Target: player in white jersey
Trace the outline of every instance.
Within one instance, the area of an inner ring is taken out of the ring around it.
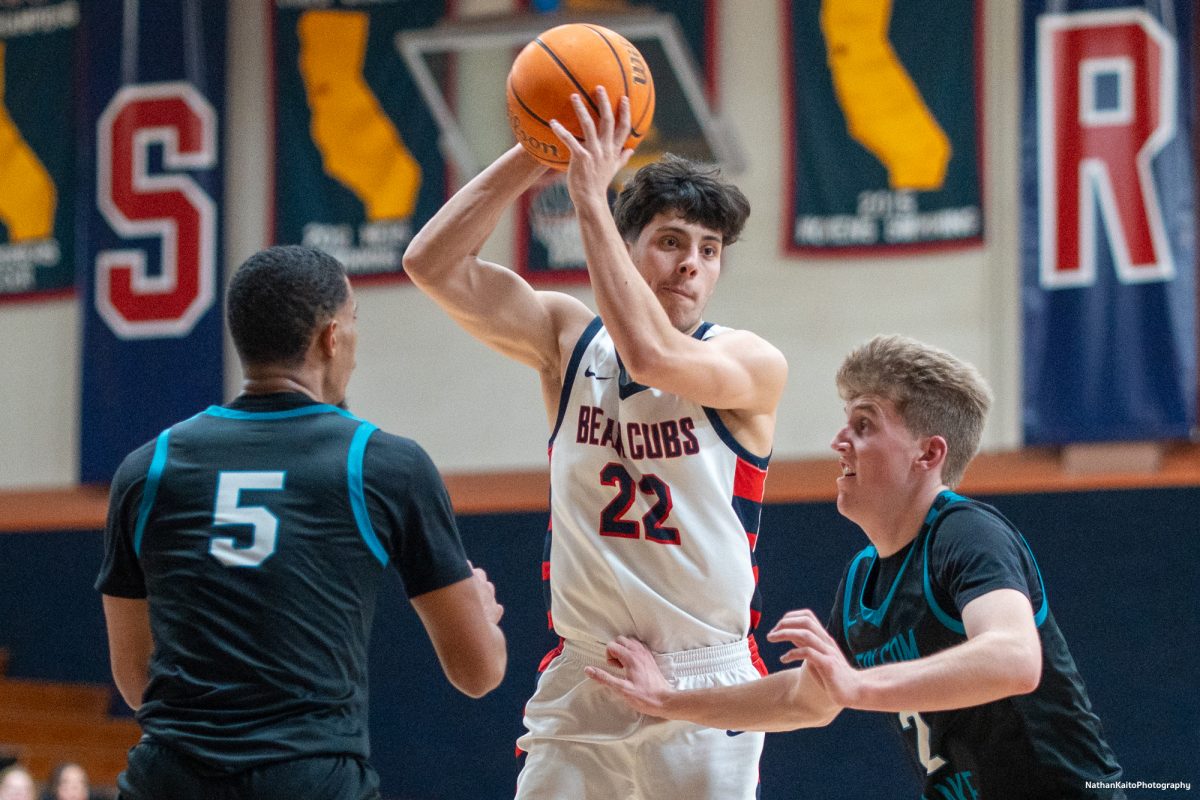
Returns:
[[[528,754],[516,789],[518,798],[754,798],[763,736],[640,717],[584,676],[584,666],[619,669],[606,662],[604,644],[619,634],[645,641],[679,688],[733,684],[759,678],[761,665],[749,634],[755,622],[756,574],[753,557],[763,485],[788,366],[780,351],[753,333],[710,326],[701,319],[720,272],[723,249],[738,238],[750,209],[744,195],[711,170],[670,155],[637,171],[610,210],[606,189],[628,160],[629,105],[623,97],[615,120],[602,89],[596,89],[601,121],[593,125],[579,97],[572,98],[585,135],[578,142],[555,122],[556,132],[572,153],[566,181],[576,209],[599,317],[578,299],[559,292],[536,291],[514,272],[477,256],[502,214],[545,171],[516,145],[455,194],[408,246],[404,266],[411,278],[474,337],[538,371],[551,432],[551,528],[543,574],[549,579],[551,623],[564,642],[546,660],[536,693],[526,706],[526,733],[517,743]]]

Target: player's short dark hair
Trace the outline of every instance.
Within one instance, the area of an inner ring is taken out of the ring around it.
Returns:
[[[617,227],[624,241],[633,241],[657,214],[668,211],[675,211],[686,220],[721,233],[723,245],[733,244],[740,235],[750,212],[750,203],[738,187],[722,180],[718,167],[702,164],[668,153],[659,160],[640,168],[617,196],[613,212]]]
[[[301,361],[318,327],[333,318],[349,297],[344,266],[331,255],[309,247],[286,245],[272,247],[258,252],[245,261],[232,278],[227,293],[227,320],[234,343],[243,364],[295,364]]]

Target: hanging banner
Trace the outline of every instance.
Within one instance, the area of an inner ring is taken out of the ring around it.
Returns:
[[[1024,434],[1028,444],[1187,437],[1195,426],[1197,381],[1195,200],[1196,172],[1192,141],[1197,99],[1194,78],[1195,0],[1169,0],[1130,4],[1095,0],[1041,0],[1025,3],[1022,187],[1022,255],[1024,314]]]
[[[979,0],[895,0],[886,3],[857,0],[784,0],[787,51],[785,55],[788,189],[784,226],[784,247],[789,253],[826,256],[873,255],[979,245],[984,230],[980,165],[979,60]]]
[[[275,243],[302,243],[324,250],[342,261],[356,283],[369,276],[397,277],[402,271],[402,255],[410,239],[446,200],[445,165],[437,144],[437,128],[395,45],[397,31],[434,25],[447,13],[447,0],[373,0],[368,4],[353,0],[323,1],[277,0],[274,15],[275,38],[274,61],[276,95],[275,152]]]
[[[223,399],[222,274],[220,260],[220,209],[223,187],[220,151],[225,75],[225,4],[174,0],[90,0],[82,7],[82,137],[87,169],[80,183],[95,196],[79,219],[83,246],[82,319],[81,482],[107,482],[124,456],[169,425]]]
[[[523,197],[518,205],[516,263],[520,272],[533,282],[587,282],[588,278],[579,227],[562,172],[550,172]],[[711,161],[713,156],[705,151],[699,124],[659,39],[632,37],[632,42],[644,56],[654,79],[656,106],[653,127],[630,161],[628,173],[668,152],[704,161]],[[711,103],[715,98],[715,50],[717,13],[714,0],[633,0],[625,5],[672,14],[678,23],[686,47],[699,70],[704,92]],[[546,11],[582,11],[595,5],[580,0],[542,4]],[[623,10],[619,4],[605,11]],[[610,203],[616,194],[610,193]]]
[[[43,0],[10,0],[0,11],[0,300],[73,292],[75,279],[74,240],[75,211],[74,90],[75,37],[81,11],[77,0],[50,2]]]

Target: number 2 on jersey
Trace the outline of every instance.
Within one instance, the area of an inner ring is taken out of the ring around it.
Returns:
[[[241,490],[283,490],[285,472],[279,471],[219,472],[214,513],[214,526],[240,525],[253,527],[253,535],[250,545],[240,545],[235,537],[213,537],[208,552],[224,565],[232,567],[258,567],[275,552],[278,528],[278,518],[263,506],[240,506],[239,502]]]
[[[932,754],[931,749],[929,725],[921,718],[920,713],[908,711],[899,713],[899,718],[903,729],[908,730],[912,725],[916,727],[917,747],[918,757],[928,774],[932,774],[946,764],[945,760],[939,756]]]
[[[600,470],[600,480],[603,485],[617,487],[617,494],[602,511],[599,531],[600,535],[622,538],[640,538],[643,528],[647,540],[665,544],[681,545],[679,529],[664,525],[672,509],[671,490],[657,475],[649,474],[636,481],[622,464],[611,462]],[[623,518],[634,503],[636,496],[635,489],[655,498],[656,502],[642,518],[641,523]]]

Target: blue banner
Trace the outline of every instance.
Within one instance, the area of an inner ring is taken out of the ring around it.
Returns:
[[[1188,437],[1195,424],[1197,387],[1195,198],[1196,168],[1191,145],[1197,102],[1194,80],[1194,0],[1170,0],[1136,3],[1107,0],[1041,0],[1025,3],[1022,189],[1022,248],[1024,339],[1024,434],[1030,444]]]
[[[0,11],[0,299],[73,291],[75,282],[74,235],[75,213],[74,89],[75,35],[81,13],[77,0],[9,0]]]
[[[86,168],[81,182],[90,199],[79,216],[81,249],[82,349],[80,479],[86,483],[108,481],[122,457],[165,427],[223,398],[222,276],[220,260],[220,208],[223,187],[220,149],[225,79],[225,4],[172,0],[92,0],[82,6],[83,69],[81,138]]]

